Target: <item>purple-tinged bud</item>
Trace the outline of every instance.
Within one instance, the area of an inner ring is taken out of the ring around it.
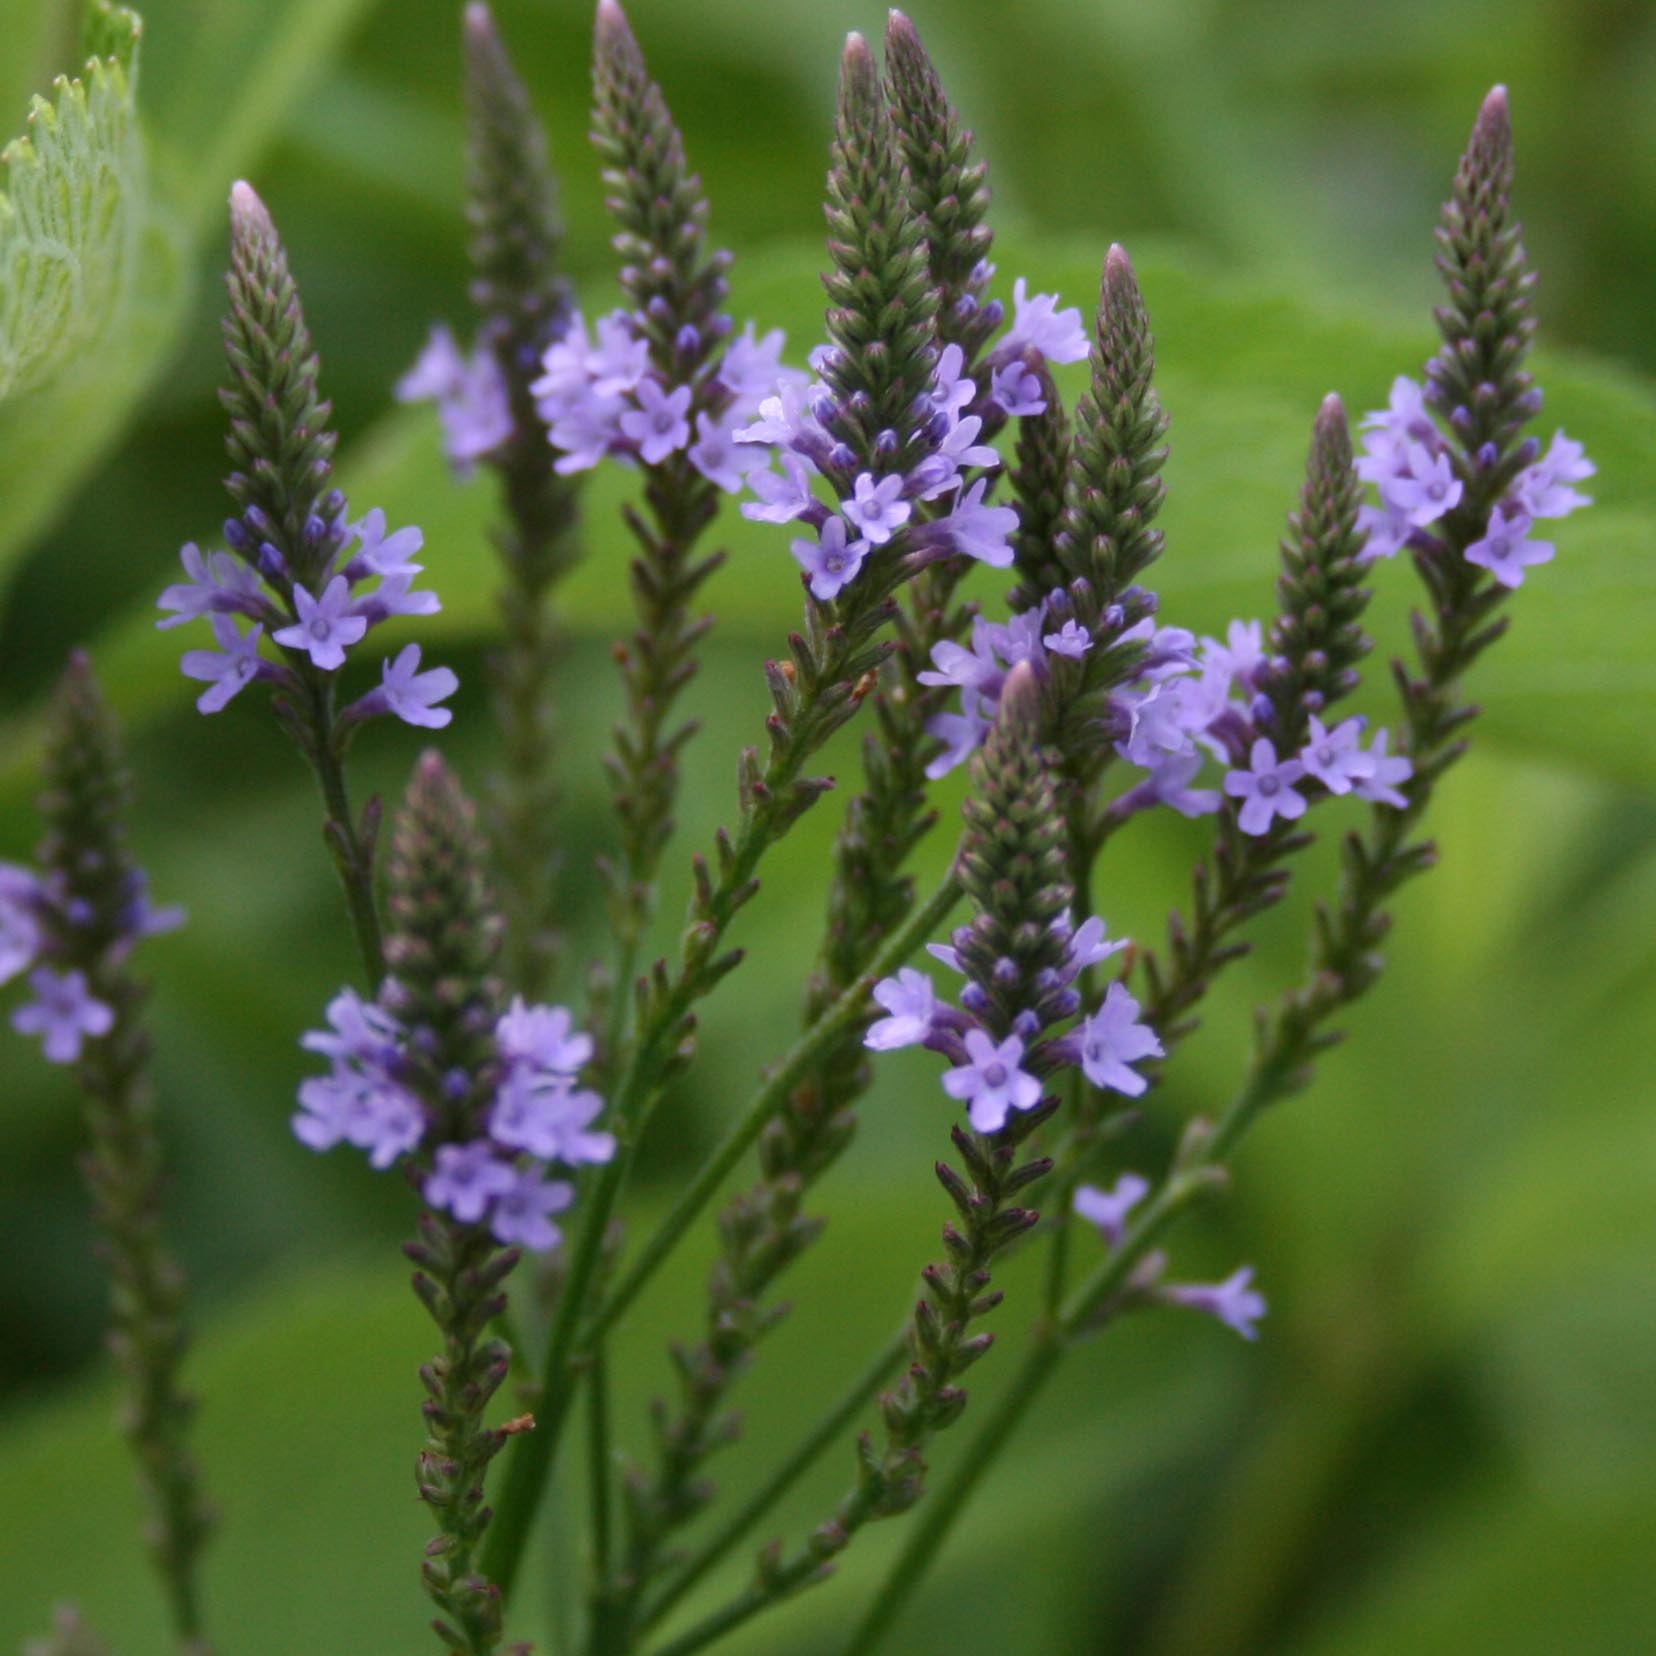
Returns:
[[[244,554],[252,547],[253,541],[240,519],[231,517],[225,520],[223,527],[223,536],[228,546],[235,552]]]
[[[1470,410],[1464,403],[1455,407],[1451,413],[1450,420],[1457,430],[1464,434],[1470,432],[1473,428],[1473,418]]]
[[[348,503],[345,492],[335,487],[321,501],[321,511],[332,521],[338,521],[346,510]]]
[[[961,989],[960,998],[962,1007],[975,1015],[981,1015],[989,1009],[989,997],[981,985],[969,982]]]
[[[286,580],[288,573],[287,564],[278,548],[272,542],[266,541],[259,546],[257,556],[257,567],[266,580],[274,584]]]
[[[962,323],[971,321],[976,315],[979,309],[979,303],[975,296],[969,293],[963,293],[956,301],[953,307],[953,315]]]
[[[244,520],[251,533],[261,539],[268,539],[275,534],[275,526],[267,514],[254,502],[248,506],[243,514]]]
[[[1055,1021],[1073,1016],[1081,1007],[1081,996],[1078,990],[1067,988],[1059,995],[1054,1003],[1052,1014]]]
[[[87,898],[72,898],[65,906],[65,914],[71,925],[80,928],[86,928],[93,924],[96,918],[96,908]]]
[[[924,424],[923,433],[927,442],[934,447],[941,444],[948,435],[951,428],[951,423],[948,413],[943,410],[934,410]]]
[[[719,313],[710,319],[706,324],[707,330],[714,339],[722,339],[726,337],[733,331],[734,325],[733,317],[725,313]]]
[[[1303,709],[1308,713],[1320,713],[1326,704],[1326,697],[1320,689],[1311,688],[1304,691],[1300,699]]]
[[[999,299],[991,299],[983,307],[982,315],[985,323],[990,330],[998,328],[1004,320],[1005,312],[1004,304]]]
[[[1119,603],[1112,603],[1105,608],[1101,618],[1103,626],[1110,631],[1120,631],[1125,624],[1126,614],[1124,607]]]
[[[1544,401],[1544,391],[1537,385],[1524,393],[1518,398],[1517,407],[1526,418],[1532,418],[1540,414]]]
[[[1039,1035],[1043,1026],[1041,1018],[1034,1010],[1025,1008],[1018,1013],[1012,1021],[1012,1031],[1027,1043]]]
[[[665,281],[674,275],[673,265],[667,257],[659,255],[650,261],[648,268],[651,276],[659,281]]]
[[[463,1068],[455,1067],[447,1071],[442,1078],[441,1086],[444,1097],[451,1103],[460,1103],[468,1096],[471,1086],[470,1077]]]
[[[1270,697],[1264,694],[1257,694],[1250,703],[1250,718],[1257,727],[1268,728],[1275,724],[1275,709]]]
[[[694,357],[700,348],[702,341],[700,330],[693,324],[687,322],[679,331],[675,338],[675,348],[681,357],[688,358]]]
[[[670,320],[672,313],[671,305],[663,295],[657,294],[650,298],[645,307],[646,315],[655,322],[662,323]],[[665,264],[665,261],[655,261],[651,270],[655,271],[655,264]],[[665,271],[659,273],[664,276],[671,274],[670,267]]]
[[[1479,449],[1476,456],[1477,464],[1482,468],[1486,470],[1492,469],[1498,464],[1500,456],[1497,446],[1493,441],[1486,441]]]
[[[858,469],[858,456],[845,442],[838,442],[833,445],[828,456],[829,464],[837,470],[849,472]]]
[[[897,457],[901,446],[898,434],[889,427],[879,432],[875,440],[873,452],[876,461],[888,463]]]
[[[1527,466],[1532,464],[1539,458],[1542,451],[1540,441],[1534,437],[1526,437],[1519,446],[1515,457],[1520,466]]]
[[[1008,988],[1015,986],[1019,979],[1019,970],[1018,963],[1010,957],[1003,956],[995,962],[992,972],[993,980],[998,986]]]
[[[308,549],[314,550],[320,547],[328,536],[329,526],[322,517],[314,513],[306,519],[303,533],[305,543]]]

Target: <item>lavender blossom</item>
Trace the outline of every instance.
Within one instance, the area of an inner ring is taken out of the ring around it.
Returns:
[[[63,972],[42,966],[31,973],[28,981],[35,998],[12,1012],[12,1026],[20,1033],[42,1037],[45,1057],[52,1063],[69,1064],[79,1061],[86,1038],[96,1039],[108,1034],[114,1026],[114,1010],[91,995],[85,973],[78,970]]]
[[[870,1026],[863,1043],[872,1050],[890,1050],[922,1043],[930,1032],[938,1007],[934,985],[929,975],[905,966],[894,977],[882,980],[873,989],[873,998],[889,1015]]]
[[[1305,773],[1304,764],[1296,758],[1279,761],[1273,743],[1267,738],[1258,738],[1251,747],[1249,769],[1228,771],[1224,780],[1224,793],[1242,801],[1238,824],[1245,834],[1256,836],[1266,833],[1275,819],[1294,821],[1304,814],[1307,802],[1303,796],[1295,792],[1293,786]]]
[[[1140,1004],[1122,983],[1111,983],[1101,1006],[1084,1020],[1078,1032],[1077,1043],[1080,1065],[1088,1080],[1097,1088],[1117,1091],[1132,1098],[1145,1093],[1149,1082],[1129,1066],[1148,1057],[1164,1055],[1164,1047],[1153,1029],[1139,1020]]]
[[[198,697],[196,705],[203,714],[219,712],[247,685],[266,674],[267,666],[260,658],[258,649],[263,627],[256,623],[245,636],[230,615],[214,613],[209,617],[212,629],[220,647],[220,651],[198,650],[187,651],[182,659],[182,670],[186,676],[209,683],[210,687]]]
[[[818,540],[796,539],[791,542],[791,550],[808,579],[809,589],[817,599],[827,602],[837,597],[844,587],[856,577],[871,546],[869,539],[861,538],[847,543],[846,519],[834,515],[823,525]]]
[[[1376,733],[1368,755],[1373,765],[1372,774],[1354,781],[1354,791],[1358,797],[1370,802],[1383,803],[1399,809],[1405,808],[1409,801],[1396,785],[1411,778],[1415,770],[1412,763],[1406,756],[1387,756],[1389,733],[1383,729]]]
[[[1522,586],[1527,568],[1551,562],[1557,551],[1552,543],[1529,539],[1532,515],[1514,501],[1496,506],[1484,537],[1466,547],[1466,561],[1488,570],[1503,587],[1514,590]]]
[[[566,1181],[547,1180],[534,1168],[516,1171],[512,1185],[495,1196],[490,1211],[490,1227],[499,1242],[541,1252],[555,1249],[561,1241],[561,1233],[551,1217],[566,1210],[574,1201],[574,1187]]]
[[[1168,1286],[1160,1290],[1161,1297],[1167,1301],[1213,1316],[1247,1340],[1255,1340],[1258,1336],[1257,1321],[1267,1313],[1267,1304],[1263,1296],[1251,1287],[1254,1275],[1253,1266],[1240,1268],[1222,1283],[1214,1284]]]
[[[1365,722],[1359,717],[1348,718],[1331,731],[1313,714],[1309,721],[1309,737],[1299,756],[1306,774],[1322,783],[1331,794],[1342,795],[1352,791],[1354,785],[1373,777],[1376,759],[1359,745]]]
[[[1119,1247],[1125,1238],[1128,1214],[1150,1191],[1150,1182],[1139,1175],[1128,1172],[1120,1177],[1112,1191],[1107,1192],[1095,1186],[1084,1184],[1077,1188],[1073,1200],[1074,1211],[1082,1218],[1097,1227],[1112,1247]]]

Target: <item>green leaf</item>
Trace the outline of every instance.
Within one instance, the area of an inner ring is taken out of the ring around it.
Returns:
[[[146,192],[136,101],[140,23],[136,13],[98,0],[89,13],[87,36],[91,53],[81,78],[58,77],[53,99],[33,98],[26,131],[0,151],[0,402],[39,389],[91,351],[121,319],[142,233]]]

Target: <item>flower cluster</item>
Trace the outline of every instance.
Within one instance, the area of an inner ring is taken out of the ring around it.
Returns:
[[[1048,1089],[1043,1079],[1058,1067],[1078,1066],[1092,1085],[1136,1098],[1149,1084],[1131,1065],[1164,1052],[1156,1033],[1139,1019],[1140,1005],[1120,981],[1111,984],[1101,1002],[1065,1035],[1052,1035],[1050,1030],[1080,1012],[1083,998],[1075,985],[1083,972],[1127,947],[1126,941],[1108,939],[1104,922],[1094,916],[1075,928],[1066,911],[1051,926],[1062,960],[1044,975],[1042,1006],[1021,1011],[1007,1034],[997,1041],[981,1020],[990,1000],[984,987],[969,979],[962,989],[957,1007],[939,998],[930,974],[908,967],[875,985],[874,998],[887,1015],[870,1026],[864,1044],[879,1051],[920,1044],[949,1058],[954,1066],[941,1079],[946,1094],[967,1105],[972,1127],[983,1134],[1003,1130],[1012,1112],[1035,1109]],[[947,944],[931,944],[928,951],[955,972],[967,971],[960,952],[969,946],[973,928],[966,926]]]
[[[468,354],[462,351],[449,327],[439,324],[432,329],[426,346],[408,373],[398,383],[394,393],[401,402],[435,402],[440,420],[446,456],[459,477],[469,477],[478,463],[498,452],[514,434],[509,389],[495,353],[480,342]]]
[[[1428,406],[1433,393],[1404,375],[1393,382],[1387,409],[1368,413],[1363,422],[1365,455],[1358,463],[1358,474],[1378,489],[1379,505],[1365,504],[1360,515],[1371,557],[1390,557],[1407,544],[1430,545],[1425,532],[1464,500],[1466,483],[1456,472],[1453,455]],[[1523,584],[1526,568],[1550,562],[1556,553],[1553,544],[1529,537],[1536,520],[1563,518],[1592,501],[1573,486],[1595,474],[1582,446],[1559,430],[1544,455],[1534,439],[1526,439],[1520,452],[1526,461],[1492,510],[1483,536],[1466,547],[1466,560],[1489,571],[1501,585],[1513,590]],[[1496,458],[1493,448],[1478,461],[1492,465]]]
[[[54,1064],[78,1063],[86,1041],[106,1037],[115,1025],[115,1009],[93,994],[86,971],[69,963],[85,958],[88,928],[95,932],[106,924],[84,900],[67,897],[60,875],[41,875],[21,865],[0,862],[0,985],[26,972],[33,998],[14,1011],[10,1022],[19,1033],[41,1038],[45,1057]],[[154,907],[149,898],[146,876],[135,867],[126,873],[127,894],[118,917],[118,934],[99,943],[105,961],[117,965],[143,937],[177,928],[184,920],[182,909]]]
[[[794,387],[807,377],[781,365],[784,335],[776,329],[759,338],[752,323],[728,343],[700,397],[691,382],[670,383],[652,361],[650,340],[641,317],[618,309],[597,321],[591,332],[578,312],[563,335],[544,352],[541,376],[530,386],[552,445],[561,452],[555,469],[563,475],[592,468],[608,456],[656,467],[681,450],[698,472],[725,492],[738,493],[747,474],[764,459],[738,446],[735,433],[779,387]],[[693,324],[685,324],[674,346],[688,371],[703,357],[705,342]],[[728,333],[731,319],[720,314],[711,325]]]
[[[1028,295],[1021,277],[1014,287],[1015,319],[993,352],[968,377],[965,352],[955,343],[939,352],[919,417],[920,442],[903,446],[896,431],[883,432],[875,445],[879,469],[867,469],[851,445],[832,436],[846,424],[826,381],[783,382],[759,405],[757,420],[734,433],[738,445],[763,445],[746,478],[755,500],[743,504],[744,516],[773,524],[802,521],[816,533],[790,545],[815,598],[831,602],[860,572],[866,559],[906,529],[904,548],[924,562],[958,553],[1001,568],[1013,562],[1010,538],[1019,525],[1015,509],[986,503],[990,478],[967,479],[970,471],[992,472],[1002,463],[989,441],[1011,417],[1040,414],[1046,407],[1043,365],[1084,360],[1089,346],[1078,309],[1058,310],[1056,295]],[[812,367],[826,375],[836,362],[836,347],[825,344],[812,353]],[[832,508],[815,495],[815,478],[822,477],[836,498]],[[922,522],[924,505],[949,499],[947,511],[935,506]],[[998,323],[1000,302],[990,301],[984,312]],[[993,268],[986,265],[974,280],[986,283]],[[765,449],[774,452],[780,465],[771,468]]]
[[[435,1144],[419,1166],[424,1200],[468,1225],[486,1221],[499,1242],[541,1251],[556,1247],[561,1233],[551,1219],[574,1199],[571,1184],[547,1177],[547,1163],[571,1167],[610,1160],[616,1146],[612,1135],[591,1129],[604,1104],[599,1095],[578,1085],[577,1076],[593,1055],[591,1038],[575,1031],[564,1008],[526,1005],[519,997],[493,1027],[494,1063],[486,1080],[489,1099],[481,1120],[484,1136]],[[369,1003],[347,988],[327,1007],[328,1030],[308,1032],[301,1045],[330,1059],[331,1073],[302,1082],[293,1132],[309,1148],[322,1152],[342,1142],[367,1152],[371,1166],[385,1170],[429,1143],[435,1124],[473,1084],[464,1073],[435,1078],[442,1107],[433,1109],[429,1071],[400,1021],[382,1004]]]
[[[180,555],[188,579],[165,589],[157,606],[171,613],[156,624],[165,630],[204,617],[210,624],[219,648],[190,650],[182,658],[183,673],[209,685],[196,702],[201,713],[218,713],[247,685],[258,679],[293,690],[300,686],[294,667],[301,659],[318,672],[336,673],[371,629],[394,616],[430,616],[442,607],[435,593],[414,588],[423,566],[413,560],[424,544],[421,530],[410,526],[388,534],[385,513],[376,508],[354,524],[344,522],[345,496],[334,490],[323,503],[331,517],[313,516],[304,531],[315,573],[309,584],[295,576],[273,539],[274,527],[257,504],[225,522],[223,534],[232,551],[203,552],[188,543]],[[390,713],[417,727],[442,728],[453,715],[439,705],[456,691],[458,681],[451,668],[420,669],[421,647],[412,643],[382,665],[382,683],[343,711],[347,723]],[[266,633],[288,656],[288,661],[270,660],[259,649]],[[245,633],[237,617],[252,623]]]

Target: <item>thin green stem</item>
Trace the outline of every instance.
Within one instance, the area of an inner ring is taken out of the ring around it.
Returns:
[[[612,1568],[613,1519],[611,1493],[610,1394],[607,1363],[601,1346],[592,1352],[587,1390],[588,1406],[588,1468],[591,1563],[590,1621],[593,1632],[592,1648],[595,1656],[600,1656],[607,1648],[604,1630],[607,1588]]]
[[[587,1325],[587,1339],[595,1339],[610,1328],[632,1304],[781,1107],[795,1085],[827,1048],[834,1044],[865,1015],[869,984],[891,973],[942,923],[961,897],[959,879],[952,871],[927,903],[914,911],[875,959],[864,977],[841,994],[828,1013],[795,1043],[695,1175],[622,1278]]]
[[[376,991],[384,975],[383,943],[374,894],[373,846],[364,844],[351,810],[341,751],[334,735],[333,683],[317,674],[321,681],[310,686],[311,735],[310,752],[326,810],[325,836],[341,880],[369,987]]]
[[[911,1320],[908,1316],[817,1424],[776,1467],[747,1500],[689,1560],[643,1612],[638,1624],[642,1631],[655,1627],[774,1507],[798,1479],[849,1429],[864,1407],[897,1370],[907,1352]]]

